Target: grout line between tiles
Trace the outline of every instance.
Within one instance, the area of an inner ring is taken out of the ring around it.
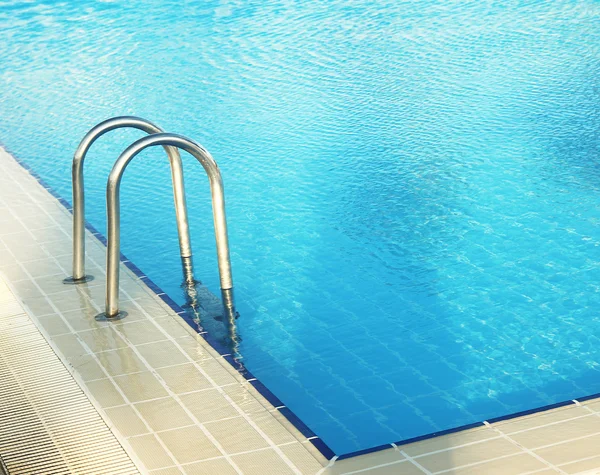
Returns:
[[[150,371],[154,372],[156,377],[163,385],[169,395],[176,400],[186,413],[197,425],[211,441],[224,455],[235,469],[242,475],[241,471],[229,456],[222,446],[207,429],[183,403],[177,394],[172,391],[166,384],[163,379],[150,365],[137,348],[133,345],[117,330],[114,331],[129,345],[131,350],[146,364]],[[238,412],[238,413],[244,417],[273,449],[277,446],[268,438],[244,412],[215,382],[197,362],[186,353],[170,335],[152,319],[150,318],[153,324],[169,338],[168,338],[194,366],[198,369],[214,388],[218,390]],[[284,461],[296,474],[301,475],[301,473],[280,449],[275,449]],[[144,309],[136,302],[135,304],[141,311],[145,313]]]
[[[108,430],[108,434],[104,434],[104,437],[113,437],[120,450],[124,452],[134,466],[141,467],[140,461],[135,453],[132,454],[127,451],[122,443],[122,438],[114,432],[112,425],[107,423],[101,412],[93,399],[87,397],[85,392],[80,382],[75,375],[70,372],[68,365],[59,359],[59,354],[49,338],[42,328],[38,325],[32,315],[25,314],[28,323],[37,333],[33,333],[33,339],[39,342],[40,345],[47,345],[48,350],[52,352],[61,365],[61,370],[70,373],[71,379],[81,398],[76,404],[87,404],[96,411],[96,415],[99,420],[94,424],[94,428],[103,427]],[[40,422],[46,429],[49,434],[55,433],[54,440],[58,440],[58,434],[62,433],[71,435],[77,433],[58,426],[57,422],[54,418],[47,420],[41,417],[37,409],[44,410],[44,404],[36,398],[36,402],[32,401],[27,390],[30,385],[23,386],[24,381],[21,374],[13,379],[15,380],[22,390],[24,397],[30,401],[30,406],[37,415]],[[20,306],[24,306],[17,298],[17,293],[7,279],[4,279],[5,288],[11,292],[15,300]],[[57,446],[58,451],[63,454],[65,461],[69,459],[64,454],[73,452],[73,447],[67,446],[63,448]],[[51,415],[53,411],[46,408],[45,411],[47,416]],[[13,373],[13,369],[6,363],[8,371]],[[75,420],[69,416],[68,420],[72,423]],[[85,416],[83,415],[76,420],[81,421]],[[81,405],[77,409],[81,409]],[[80,446],[79,450],[83,450]]]
[[[501,438],[501,436],[492,437],[479,440],[449,447],[445,447],[445,448],[428,452],[413,456],[414,459],[418,459],[424,457],[450,451],[457,449],[471,446],[481,444],[485,442],[490,441],[497,440]]]
[[[543,472],[548,470],[548,468],[541,468],[536,470],[530,471],[520,474],[521,475],[533,475],[537,473]]]
[[[402,450],[398,450],[408,461],[419,469],[424,473],[427,475],[432,475],[432,473],[419,463],[412,457]],[[392,444],[397,450],[398,448],[395,444]]]
[[[594,432],[594,433],[579,437],[568,439],[562,440],[562,441],[533,448],[532,450],[539,450],[551,447],[557,446],[563,444],[585,439],[600,435],[600,432]]]
[[[389,467],[393,467],[394,466],[409,462],[406,460],[398,460],[392,462],[375,465],[357,470],[345,472],[342,473],[342,475],[351,475],[368,472],[372,470],[377,469]]]
[[[552,422],[537,426],[529,427],[528,428],[513,432],[510,433],[510,435],[521,434],[538,429],[542,428],[551,427],[551,426],[568,422],[580,419],[588,418],[593,415],[598,415],[592,411],[592,414],[587,414],[570,418]],[[484,421],[484,425],[486,425],[491,428],[495,428],[499,426],[493,424],[487,423],[487,421]]]
[[[54,310],[56,314],[60,315],[64,323],[72,330],[74,335],[77,335],[70,323],[34,279],[24,265],[17,259],[13,252],[9,249],[8,251],[29,277],[42,295]],[[85,341],[78,338],[79,343],[83,346],[87,354],[91,355],[98,365],[115,387],[125,401],[129,401],[125,394],[102,365],[97,357],[91,350]],[[99,412],[107,417],[101,405],[97,402],[95,397],[90,394],[84,381],[78,381],[85,390],[86,394],[95,404]],[[176,466],[178,463],[173,455],[163,442],[157,437],[158,442],[173,461]],[[149,425],[136,408],[132,405],[133,410],[151,432],[153,432]],[[8,210],[16,219],[20,221],[19,217],[15,215],[11,209]],[[54,259],[61,269],[65,270],[55,257]],[[72,374],[79,376],[74,367]],[[91,305],[98,309],[92,300]],[[47,338],[49,342],[53,343],[52,338]],[[135,453],[128,444],[131,453]],[[58,354],[64,354],[59,349]],[[114,427],[111,421],[111,427]],[[58,348],[54,348],[56,352]],[[29,231],[32,236],[34,235]]]
[[[534,458],[543,463],[549,468],[554,469],[560,473],[566,475],[565,472],[560,469],[526,447],[519,443],[513,439],[508,435],[502,432],[499,428],[492,425],[486,421],[483,423],[489,428],[501,434],[502,438],[503,438]]]
[[[171,342],[175,344],[181,352],[207,379],[238,412],[261,436],[267,443],[289,467],[294,473],[301,475],[300,471],[286,455],[230,397],[214,381],[183,349],[172,336],[167,333],[141,306],[138,302],[131,298],[127,292],[122,292],[130,298],[132,302]],[[180,399],[170,390],[164,381],[126,338],[117,330],[111,327],[115,333],[119,335],[146,365],[151,373],[161,382],[164,388],[181,406],[186,412],[190,411],[182,403]],[[13,257],[32,281],[39,291],[46,299],[54,310],[71,329],[73,328],[65,317],[58,309],[21,262],[17,259],[13,252],[8,250]],[[129,401],[112,377],[100,363],[96,356],[84,341],[78,338],[79,342],[94,359],[116,388],[125,401]],[[198,426],[202,429],[211,440],[227,456],[226,452],[202,424],[198,422]],[[68,234],[54,218],[38,205],[38,206],[64,233],[68,238]],[[175,466],[179,464],[173,455],[159,439],[164,449],[175,462]],[[67,272],[55,256],[50,255],[61,270]],[[137,415],[147,426],[151,431],[151,428],[137,410],[132,406]],[[9,211],[22,226],[24,222],[10,209]],[[101,269],[92,257],[88,256],[89,260],[97,267]],[[229,460],[233,467],[240,473],[242,473],[233,461]],[[24,226],[28,234],[35,239],[33,232]],[[93,307],[99,310],[98,306],[89,298]],[[28,194],[19,183],[18,185],[28,196]],[[221,365],[224,371],[230,372]],[[187,415],[194,416],[191,412]],[[198,420],[193,416],[192,420]]]
[[[487,438],[453,446],[417,455],[416,454],[413,458],[417,459],[423,457],[449,451],[482,443],[489,441],[496,440],[502,438],[502,436],[496,436]],[[592,414],[588,415],[582,416],[577,416],[572,418],[561,420],[562,421],[548,423],[533,427],[511,433],[511,435],[523,433],[528,431],[548,427],[560,423],[568,422],[574,420],[588,417]],[[495,428],[495,424],[489,424],[490,428]],[[600,417],[600,413],[596,413],[590,409],[589,410]],[[581,407],[587,407],[585,406],[581,405]],[[538,450],[539,448],[533,449]]]
[[[521,454],[525,452],[517,452],[513,453],[504,455],[472,463],[462,465],[458,466],[453,466],[452,468],[441,470],[442,471],[433,472],[433,475],[438,475],[446,473],[451,473],[456,470],[460,469],[473,467],[487,463],[512,457]]]
[[[575,460],[560,464],[559,467],[565,467],[573,464],[595,459],[596,458],[598,458],[600,463],[600,454],[596,454],[598,455],[594,455]]]
[[[325,472],[333,467],[335,463],[338,459],[338,457],[336,454],[330,461],[329,459],[329,463],[319,470],[315,475],[321,475],[325,473]]]

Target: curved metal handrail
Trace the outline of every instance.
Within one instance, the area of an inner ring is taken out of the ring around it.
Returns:
[[[185,150],[199,161],[208,175],[211,190],[213,214],[221,289],[225,310],[228,315],[235,315],[233,299],[233,288],[227,231],[223,185],[220,170],[210,153],[197,143],[183,136],[167,133],[159,133],[139,139],[131,145],[119,156],[108,178],[106,195],[107,199],[108,231],[107,274],[105,312],[95,318],[100,319],[114,320],[124,317],[124,312],[119,312],[119,272],[120,250],[120,185],[124,171],[132,159],[146,148],[154,146],[175,147]]]
[[[87,152],[95,141],[104,134],[112,130],[125,127],[138,129],[150,134],[163,133],[162,129],[151,122],[141,118],[132,116],[121,116],[109,119],[98,124],[87,133],[79,145],[74,155],[72,167],[73,199],[73,251],[72,276],[64,280],[64,283],[77,284],[89,281],[94,277],[85,274],[85,215],[83,165]],[[179,244],[182,257],[191,257],[192,253],[189,231],[181,158],[177,148],[165,146],[166,152],[170,161],[177,223],[179,235]]]

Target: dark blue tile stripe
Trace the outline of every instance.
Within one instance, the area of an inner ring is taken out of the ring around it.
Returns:
[[[251,381],[252,386],[261,394],[275,407],[285,406],[283,402],[272,393],[262,382],[257,379]],[[315,435],[311,430],[311,435],[307,437],[311,437]]]
[[[486,422],[490,423],[490,424],[515,418],[533,414],[557,408],[575,404],[573,400],[569,400],[561,402],[544,406],[529,410],[519,412],[508,415],[490,419]]]
[[[600,393],[596,393],[591,395],[579,398],[576,398],[576,401],[581,402],[582,402],[593,399],[600,398]]]
[[[304,437],[308,438],[317,437],[311,429],[294,413],[286,406],[283,406],[278,409],[280,413],[286,417],[296,428]]]
[[[245,368],[244,364],[229,354],[230,350],[204,332],[200,334],[209,345],[222,356],[256,388],[259,393],[279,410],[297,430],[315,446],[326,459],[330,460],[337,455],[292,411],[288,408],[262,383]],[[173,311],[181,316],[194,330],[199,331],[198,326],[191,316],[148,277],[131,261],[124,254],[120,254],[122,262],[170,307]],[[29,165],[21,160],[0,141],[0,146],[6,150],[13,158],[72,214],[72,205],[61,196],[40,177]],[[474,428],[484,426],[483,422],[475,423],[399,441],[394,443],[396,447]],[[573,400],[561,402],[511,414],[487,420],[488,424],[503,421],[552,409],[575,404]],[[344,459],[392,448],[393,444],[386,444],[366,449],[339,455],[338,459]],[[106,246],[107,242],[106,237],[86,221],[86,228]],[[600,397],[599,393],[575,399],[582,402]]]
[[[344,454],[339,456],[337,460],[341,460],[357,456],[364,455],[384,450],[393,448],[393,445],[389,444],[385,444],[383,445],[377,446],[370,448]]]
[[[327,460],[331,460],[334,456],[335,458],[335,454],[323,441],[323,440],[315,436],[315,438],[309,440],[319,451]]]

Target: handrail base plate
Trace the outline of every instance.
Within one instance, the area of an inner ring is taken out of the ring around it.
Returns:
[[[94,280],[94,276],[92,275],[86,275],[83,277],[79,278],[75,278],[72,276],[63,279],[63,283],[67,285],[77,285],[89,282]]]
[[[99,314],[95,316],[95,320],[98,321],[103,321],[107,322],[120,320],[126,317],[129,314],[125,311],[119,311],[118,313],[113,316],[109,316],[104,312]]]

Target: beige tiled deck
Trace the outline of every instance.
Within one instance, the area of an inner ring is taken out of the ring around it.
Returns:
[[[340,461],[328,461],[284,418],[143,283],[126,269],[122,269],[122,299],[129,316],[120,322],[100,323],[93,320],[103,303],[105,249],[92,235],[88,236],[88,265],[96,280],[84,286],[65,287],[61,282],[70,267],[70,235],[71,215],[21,167],[0,148],[0,271],[8,281],[44,336],[66,365],[125,449],[137,461],[140,472],[158,474],[261,474],[265,473],[328,474],[357,473],[382,474],[451,474],[600,473],[600,439],[600,401],[589,402]]]
[[[0,275],[0,402],[0,473],[4,473],[2,464],[13,474],[53,473],[57,474],[90,473],[139,474],[136,466],[105,422],[54,352]]]

